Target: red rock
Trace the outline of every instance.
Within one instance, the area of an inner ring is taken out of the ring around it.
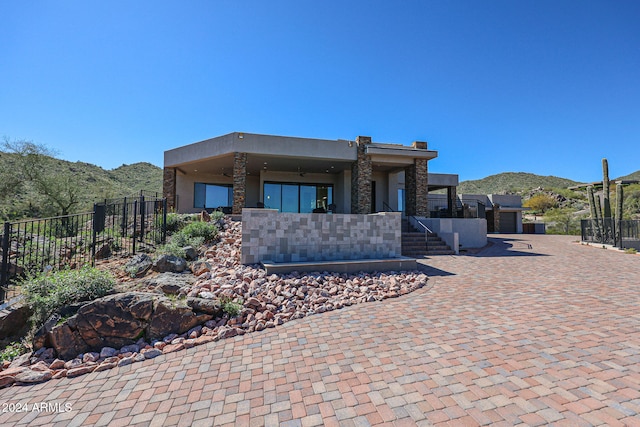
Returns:
[[[180,343],[174,344],[169,344],[165,346],[163,350],[162,349],[163,354],[171,353],[177,351],[185,349],[185,345],[181,342]]]
[[[31,370],[40,372],[49,371],[49,364],[43,361],[40,361],[35,364],[31,366],[30,367]]]
[[[49,369],[54,370],[58,370],[63,369],[65,365],[65,361],[64,361],[60,359],[56,359],[49,365]]]
[[[25,384],[34,384],[43,382],[47,381],[52,378],[52,372],[48,369],[44,371],[36,371],[28,369],[14,376],[16,383]]]
[[[96,368],[96,367],[97,366],[94,365],[90,366],[83,366],[67,370],[67,378],[71,378],[83,375],[89,373],[93,372]]]
[[[5,376],[7,377],[0,377],[0,389],[3,388],[8,387],[14,384],[16,382],[15,381],[14,377],[10,376]]]
[[[52,379],[56,379],[65,378],[67,375],[67,370],[65,369],[60,369],[62,370],[55,371],[55,372],[52,377]]]
[[[199,345],[214,341],[215,341],[214,337],[206,335],[202,335],[195,339],[195,345]]]
[[[116,367],[119,364],[116,362],[103,362],[95,368],[94,372],[99,372],[111,369]]]

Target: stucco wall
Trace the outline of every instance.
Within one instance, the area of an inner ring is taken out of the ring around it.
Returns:
[[[269,260],[277,262],[314,261],[392,258],[401,256],[401,213],[383,213],[368,215],[342,214],[313,214],[279,213],[275,210],[244,208],[242,218],[242,252],[241,259],[243,264],[252,264]]]
[[[422,222],[434,232],[439,234],[444,233],[459,233],[459,243],[462,248],[479,248],[484,247],[487,243],[487,223],[485,219],[479,219],[469,218],[465,219],[451,218],[419,218]]]

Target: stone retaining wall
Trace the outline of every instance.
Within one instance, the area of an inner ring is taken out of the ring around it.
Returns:
[[[346,214],[312,214],[280,213],[276,210],[266,209],[252,209],[244,208],[242,214],[242,249],[241,260],[243,264],[253,264],[268,260],[278,262],[319,261],[387,258],[401,257],[401,213],[381,213],[368,215]]]

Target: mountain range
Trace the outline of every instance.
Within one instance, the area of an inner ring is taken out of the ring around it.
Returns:
[[[55,159],[50,165],[60,172],[71,172],[81,187],[82,209],[90,208],[94,202],[107,198],[117,198],[131,196],[142,191],[161,194],[163,173],[161,168],[149,163],[124,164],[112,170],[106,170],[93,164]],[[534,189],[565,189],[581,183],[567,178],[552,176],[543,176],[530,173],[516,172],[506,172],[489,176],[482,179],[462,181],[459,185],[457,190],[458,194],[499,194],[512,193],[521,194],[525,199],[529,197]],[[26,205],[30,206],[38,201],[38,197],[32,194],[23,194],[18,197],[5,199],[0,207],[0,218],[5,219],[22,217],[20,213]],[[15,166],[14,155],[8,153],[0,152],[0,168],[11,168]],[[611,180],[640,180],[640,170]]]

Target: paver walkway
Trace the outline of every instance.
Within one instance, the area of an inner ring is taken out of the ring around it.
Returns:
[[[27,403],[30,411],[35,403],[46,402],[52,407],[40,412],[0,413],[0,425],[268,425],[301,426],[326,425],[362,426],[383,424],[396,425],[640,425],[640,257],[574,244],[575,237],[522,235],[492,237],[493,246],[474,256],[444,256],[425,260],[431,279],[427,287],[395,300],[360,305],[295,321],[274,329],[221,341],[109,371],[27,387],[16,387],[0,390],[0,404]]]

